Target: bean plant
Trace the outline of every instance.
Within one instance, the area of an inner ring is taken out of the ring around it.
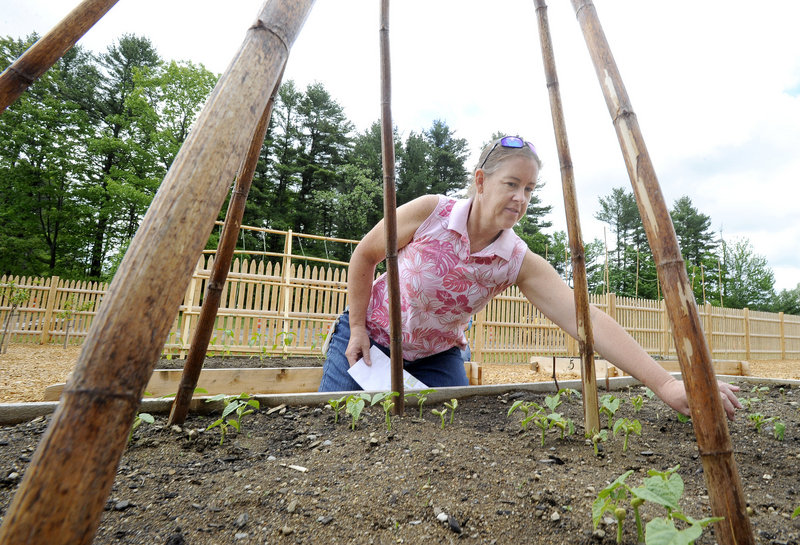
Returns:
[[[672,544],[679,545],[689,545],[699,538],[706,526],[723,519],[718,517],[712,517],[696,520],[681,511],[679,502],[684,490],[684,483],[677,471],[680,465],[663,472],[649,470],[642,486],[632,488],[624,482],[634,471],[627,471],[599,493],[592,507],[593,524],[595,528],[605,513],[610,511],[617,521],[617,544],[622,542],[624,520],[627,515],[627,502],[633,510],[636,525],[637,541],[643,541],[649,545]],[[666,509],[666,516],[662,518],[654,518],[647,523],[643,532],[640,507],[646,501],[660,505]],[[676,519],[689,526],[679,530],[675,523]]]
[[[458,401],[455,397],[448,402],[450,403],[446,402],[444,404],[446,408],[450,409],[450,423],[452,426],[455,411],[458,406]]]
[[[407,393],[405,398],[412,397],[416,397],[419,410],[419,417],[422,418],[423,414],[423,405],[426,400],[428,395],[436,391],[435,389],[425,389],[417,391]]]
[[[338,423],[339,414],[342,409],[344,409],[347,398],[347,396],[343,396],[338,399],[329,399],[328,404],[334,411],[334,424]]]
[[[595,456],[599,456],[599,443],[604,442],[608,439],[608,433],[606,429],[601,429],[593,434],[591,438],[591,442],[593,446]]]
[[[439,416],[441,420],[441,429],[445,429],[445,418],[448,411],[446,407],[440,410],[434,409],[433,408],[432,413],[435,415]]]
[[[133,437],[133,433],[143,422],[149,424],[154,424],[154,417],[150,414],[141,412],[136,415],[133,422],[129,435],[128,444],[132,443]]]
[[[631,433],[641,436],[642,427],[640,421],[635,419],[631,420],[626,418],[621,418],[614,422],[613,431],[615,437],[618,433],[624,433],[623,452],[627,452],[629,437]]]
[[[221,417],[205,429],[209,430],[219,426],[221,435],[220,445],[222,445],[228,432],[229,428],[234,428],[238,433],[241,429],[242,418],[252,413],[260,408],[260,403],[247,393],[243,393],[237,396],[231,396],[223,394],[219,394],[206,400],[206,402],[213,402],[222,400],[225,405]],[[235,413],[235,417],[229,416]]]
[[[387,432],[391,430],[391,410],[394,408],[395,404],[393,400],[394,397],[399,396],[399,392],[392,392],[383,397],[383,399],[379,400],[382,407],[385,413],[385,420],[387,428]]]
[[[611,394],[605,394],[600,399],[600,406],[599,413],[608,416],[608,429],[612,429],[612,425],[613,419],[623,400]]]

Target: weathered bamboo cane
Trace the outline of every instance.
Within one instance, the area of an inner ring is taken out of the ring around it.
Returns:
[[[72,378],[22,480],[0,528],[0,544],[89,544],[95,533],[143,393],[159,355],[199,255],[211,231],[226,194],[297,35],[312,6],[314,0],[277,0],[264,4],[236,56],[210,96],[193,129],[170,168],[116,274],[83,347]]]
[[[714,526],[718,543],[743,545],[754,543],[741,483],[732,454],[732,446],[716,380],[711,363],[711,355],[703,333],[698,308],[690,288],[684,262],[679,249],[677,237],[636,118],[592,2],[588,0],[571,0],[579,21],[610,113],[613,120],[644,226],[653,252],[673,332],[673,337],[687,392],[713,514],[726,518]]]
[[[173,402],[168,422],[169,425],[183,425],[201,372],[225,285],[239,234],[248,195],[267,131],[272,110],[282,79],[281,74],[256,129],[232,191],[221,238],[212,270],[207,285],[203,303],[176,397]]]
[[[46,34],[38,40],[0,75],[0,114],[60,58],[106,13],[116,4],[118,0],[84,0]]]
[[[552,43],[547,14],[547,7],[544,0],[535,0],[542,54],[551,108],[551,112],[561,168],[562,184],[573,269],[573,283],[581,363],[585,433],[590,435],[600,430],[593,338],[585,263],[585,255],[577,203],[572,163],[562,105]]]
[[[395,414],[404,415],[404,396],[401,319],[399,288],[399,276],[397,260],[397,238],[395,172],[395,158],[391,106],[391,71],[389,39],[389,0],[382,0],[381,6],[380,37],[381,69],[381,127],[384,198],[384,219],[386,246],[387,287],[389,296],[390,327],[391,381],[393,391],[399,394],[395,401]]]

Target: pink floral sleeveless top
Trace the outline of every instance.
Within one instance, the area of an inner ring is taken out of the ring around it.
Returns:
[[[471,316],[479,311],[496,295],[515,283],[528,246],[511,230],[504,230],[498,239],[479,252],[471,254],[466,224],[473,199],[458,200],[440,195],[436,209],[418,228],[409,244],[398,251],[398,262],[401,306],[403,359],[412,361],[444,351],[456,346],[466,348],[465,329]],[[377,344],[390,346],[390,329],[386,273],[373,283],[366,319],[369,335]]]

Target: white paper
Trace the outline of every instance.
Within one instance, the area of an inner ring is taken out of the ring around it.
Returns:
[[[371,366],[366,365],[363,358],[358,360],[348,371],[355,381],[366,391],[373,391],[386,392],[391,391],[391,359],[373,344],[370,349]],[[404,390],[414,390],[425,389],[428,387],[404,369],[403,372]]]

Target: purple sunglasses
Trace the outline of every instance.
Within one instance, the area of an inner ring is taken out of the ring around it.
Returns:
[[[507,148],[523,148],[526,144],[533,152],[538,159],[538,154],[535,147],[532,143],[526,141],[522,138],[517,136],[505,136],[495,143],[479,167],[479,169],[482,169],[490,156],[497,146],[500,145]]]

